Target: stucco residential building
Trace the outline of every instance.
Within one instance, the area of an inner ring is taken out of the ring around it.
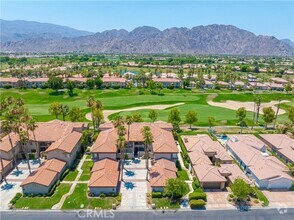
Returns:
[[[163,158],[158,160],[155,163],[151,168],[149,172],[149,182],[152,189],[152,191],[164,192],[163,191],[165,186],[166,186],[168,179],[172,179],[177,178],[177,168],[174,162]]]
[[[153,137],[153,142],[151,146],[147,146],[147,150],[150,158],[157,160],[157,159],[164,158],[171,160],[176,160],[178,151],[172,132],[172,128],[171,124],[163,122],[156,122],[154,123],[133,123],[126,127],[126,133],[125,138],[127,142],[126,148],[124,152],[129,158],[134,158],[141,157],[145,155],[145,149],[144,138],[142,132],[141,132],[144,126],[149,126],[151,130]],[[92,158],[95,160],[100,160],[106,158],[116,159],[120,157],[120,153],[117,148],[117,141],[118,137],[117,130],[112,123],[106,123],[99,126],[100,132],[98,136],[91,149]]]
[[[113,193],[117,193],[118,192],[119,176],[120,172],[119,171],[119,162],[115,160],[107,158],[104,159],[99,161],[95,162],[92,169],[91,173],[91,177],[89,181],[88,185],[90,192],[94,195],[98,195],[102,193],[105,194]]]
[[[66,162],[56,159],[51,159],[44,162],[43,162],[37,170],[32,172],[21,184],[22,189],[24,194],[48,194],[54,185],[60,178],[62,174],[66,167]]]
[[[263,135],[259,135],[261,140],[269,147],[271,148],[273,152],[277,153],[277,155],[281,158],[287,163],[294,163],[294,140],[286,135],[284,134],[261,134]]]
[[[180,88],[181,86],[181,80],[176,78],[155,78],[154,81],[158,83],[161,83],[162,84],[164,88],[169,88],[167,87],[173,86],[175,88]]]
[[[54,158],[62,160],[66,162],[67,166],[71,166],[79,151],[80,151],[81,143],[82,131],[88,128],[88,123],[70,122],[66,122],[58,120],[54,120],[47,122],[38,122],[37,127],[34,132],[29,131],[29,139],[25,146],[21,146],[18,135],[13,132],[3,137],[1,142],[0,147],[1,158],[11,162],[14,167],[16,162],[20,159],[26,159],[25,154],[29,154],[34,156],[36,158],[47,156],[47,159],[52,159]],[[9,170],[9,167],[4,167],[3,170]],[[5,164],[10,167],[11,163],[6,163]]]
[[[223,189],[231,184],[237,178],[242,178],[249,183],[250,181],[243,172],[237,165],[233,163],[233,158],[228,154],[223,146],[218,142],[213,140],[207,135],[185,135],[181,137],[184,144],[188,152],[188,155],[190,159],[191,167],[193,173],[199,181],[201,186],[205,189]]]
[[[268,154],[266,150],[266,146],[263,142],[253,135],[228,135],[228,140],[226,144],[226,147],[228,151],[236,160],[248,175],[251,180],[253,180],[256,185],[261,188],[272,189],[289,189],[291,186],[294,179],[288,174],[288,167],[275,157]]]
[[[0,88],[2,88],[6,85],[11,86],[9,87],[15,88],[20,87],[21,83],[21,80],[18,78],[12,78],[14,77],[8,78],[0,77]]]

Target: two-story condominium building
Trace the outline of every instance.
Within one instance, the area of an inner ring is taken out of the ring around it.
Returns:
[[[288,83],[288,81],[282,78],[274,77],[275,78],[270,78],[271,81],[275,83],[284,85]]]
[[[101,78],[103,82],[103,87],[110,86],[108,87],[113,87],[117,86],[121,88],[124,88],[126,85],[127,80],[125,78],[119,77],[103,77]]]
[[[50,78],[29,78],[27,79],[26,80],[26,87],[29,88],[34,87],[41,88],[42,86],[43,85],[47,83],[49,79]]]
[[[176,78],[155,78],[154,81],[158,83],[161,83],[162,84],[164,88],[168,88],[168,87],[172,86],[176,88],[180,88],[181,86],[181,80]]]
[[[273,152],[274,152],[287,163],[294,163],[294,140],[286,135],[284,134],[261,134],[263,135],[259,135],[261,140],[265,143],[267,144],[267,146],[271,148]]]
[[[25,159],[25,153],[28,154],[34,155],[35,159],[46,155],[48,159],[56,158],[65,161],[67,164],[67,166],[71,166],[76,156],[80,149],[81,145],[82,130],[88,129],[88,123],[70,122],[66,122],[58,120],[53,120],[48,122],[38,122],[37,127],[34,132],[29,131],[29,139],[25,146],[21,146],[18,135],[12,132],[8,135],[4,136],[0,145],[1,158],[15,163],[5,163],[7,167],[3,167],[3,172],[11,169],[11,164],[14,165],[20,159]]]
[[[21,83],[21,80],[18,78],[12,78],[14,77],[9,78],[5,78],[1,77],[0,80],[0,88],[2,88],[6,85],[11,86],[9,87],[15,88],[20,87]]]
[[[125,138],[127,142],[126,148],[124,152],[130,158],[134,158],[141,157],[145,155],[145,149],[144,138],[142,132],[141,132],[144,126],[150,127],[153,138],[153,142],[151,146],[147,146],[147,150],[150,158],[156,159],[165,158],[171,160],[176,160],[178,151],[172,132],[172,125],[168,123],[162,122],[156,122],[154,123],[133,123],[126,127],[126,133]],[[117,130],[112,123],[106,123],[99,126],[100,132],[98,136],[91,149],[92,158],[95,160],[100,160],[106,158],[116,159],[120,157],[120,154],[117,148],[117,141],[118,137]]]
[[[261,188],[272,189],[290,188],[294,179],[288,174],[288,170],[287,166],[280,161],[274,156],[269,156],[266,151],[266,146],[263,142],[253,135],[228,135],[228,140],[226,144],[226,147],[228,151],[236,160],[243,168],[249,176],[254,181],[257,186]]]

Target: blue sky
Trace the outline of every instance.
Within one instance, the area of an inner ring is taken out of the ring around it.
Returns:
[[[13,0],[1,0],[1,18],[8,20],[27,20],[51,23],[73,27],[73,28],[95,32],[112,29],[122,29],[131,30],[136,27],[145,25],[157,27],[162,30],[171,27],[186,27],[190,28],[198,25],[221,24],[231,24],[243,29],[249,30],[256,34],[272,35],[278,38],[288,38],[294,41],[294,1],[207,1],[151,1],[100,1],[96,0],[88,1],[58,1],[54,0],[50,1],[41,0],[37,1]]]

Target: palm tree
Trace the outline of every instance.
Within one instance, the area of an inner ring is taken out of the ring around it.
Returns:
[[[128,132],[127,130],[128,136],[127,137],[127,141],[129,141],[130,126],[133,122],[133,117],[130,115],[126,116],[126,117],[125,121],[128,126]]]
[[[257,105],[256,110],[256,119],[255,123],[257,124],[258,123],[259,115],[260,108],[261,102],[261,97],[259,96],[258,95],[255,99],[256,107]]]
[[[149,157],[149,152],[148,150],[150,146],[153,142],[153,136],[151,130],[149,126],[144,126],[141,130],[141,132],[143,136],[143,140],[145,147],[146,164],[146,167],[148,171],[149,169],[149,165],[148,161]],[[148,178],[148,174],[146,177],[146,181]]]
[[[112,122],[114,126],[114,127],[118,127],[122,125],[124,122],[124,118],[122,116],[118,115],[113,119],[113,121]]]
[[[40,162],[40,149],[38,144],[36,140],[35,133],[35,131],[38,126],[35,119],[33,117],[29,117],[31,118],[29,119],[27,124],[28,130],[32,132],[36,148],[37,154],[38,160],[39,158],[39,164]]]
[[[124,152],[126,145],[126,141],[125,137],[126,131],[125,127],[123,125],[119,125],[121,126],[117,127],[117,135],[118,133],[117,146],[118,150],[120,150],[120,161],[122,174],[121,176],[121,180],[123,180],[124,161]]]
[[[281,98],[279,98],[278,101],[277,110],[276,111],[274,123],[273,128],[275,129],[277,117],[278,117],[279,110],[280,108]]]
[[[29,160],[28,155],[26,152],[25,145],[28,141],[28,135],[26,131],[20,128],[19,131],[19,143],[20,143],[22,147],[22,151],[24,152],[25,158],[27,161],[29,172],[31,175],[31,169]]]
[[[89,107],[91,111],[91,117],[93,125],[93,130],[95,135],[95,124],[94,117],[93,108],[95,105],[96,104],[95,99],[93,96],[89,96],[91,97],[88,97],[87,102],[87,107]]]

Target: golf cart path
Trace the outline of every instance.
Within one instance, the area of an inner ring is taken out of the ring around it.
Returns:
[[[229,109],[233,110],[237,110],[238,108],[245,107],[246,110],[249,111],[254,112],[254,102],[244,102],[234,101],[228,100],[224,102],[214,102],[210,100],[211,101],[207,101],[208,104],[212,106],[220,107]],[[272,102],[262,103],[261,102],[260,110],[260,114],[263,114],[262,109],[268,107],[272,107],[275,112],[276,112],[277,108],[275,105],[276,105],[280,102],[276,101],[270,101]],[[279,110],[279,114],[277,115],[285,114],[286,112],[286,111],[280,108]],[[286,100],[283,100],[279,103],[291,102],[287,100]]]
[[[115,113],[121,112],[132,111],[140,110],[145,109],[163,110],[167,108],[173,107],[185,104],[183,103],[174,103],[176,104],[164,105],[154,105],[142,106],[130,108],[117,110],[103,110],[104,120],[105,122],[109,122],[110,120],[107,118],[111,115]],[[86,115],[86,119],[91,121],[91,113],[87,113]]]

